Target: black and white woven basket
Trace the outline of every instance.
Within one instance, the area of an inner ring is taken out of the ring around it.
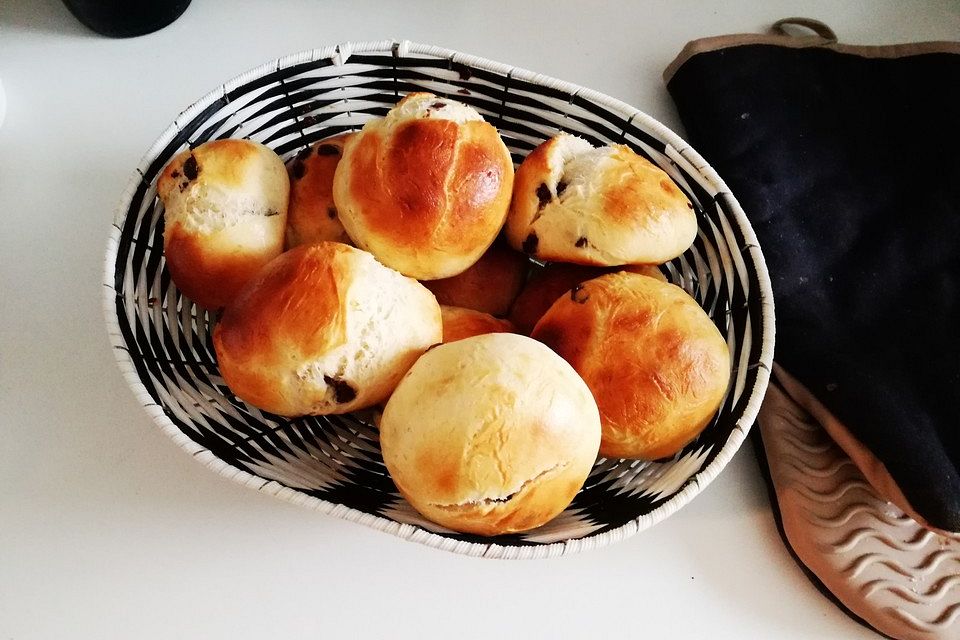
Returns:
[[[741,208],[712,169],[676,135],[635,108],[596,92],[506,65],[436,47],[406,42],[345,43],[285,57],[236,77],[186,109],[149,149],[125,191],[111,232],[106,257],[103,302],[110,338],[122,373],[157,424],[180,445],[208,467],[249,487],[414,541],[464,554],[508,558],[548,557],[603,546],[652,526],[682,507],[719,473],[741,444],[755,418],[767,383],[773,352],[774,318],[770,281],[754,234]],[[235,398],[220,377],[210,337],[212,315],[181,296],[169,279],[162,251],[163,209],[156,197],[156,178],[165,164],[179,151],[211,139],[234,137],[253,139],[274,148],[285,160],[313,141],[358,128],[372,118],[383,116],[404,94],[424,90],[468,103],[498,128],[517,163],[542,140],[563,130],[597,143],[625,143],[664,169],[695,203],[700,230],[693,248],[664,267],[669,278],[696,298],[728,339],[734,367],[731,387],[719,413],[702,435],[667,463],[599,459],[573,504],[552,522],[530,533],[487,538],[450,532],[424,520],[398,494],[382,463],[376,429],[359,415],[289,419],[267,414]]]

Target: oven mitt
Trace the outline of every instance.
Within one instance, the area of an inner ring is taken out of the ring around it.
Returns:
[[[878,495],[844,451],[840,450],[813,414],[788,394],[786,387],[796,384],[780,367],[774,365],[768,390],[751,434],[754,452],[769,489],[771,508],[782,540],[802,571],[822,593],[849,616],[888,637],[900,640],[957,640],[960,636],[960,589],[955,588],[960,581],[960,535],[941,535],[925,529],[902,511]]]
[[[923,43],[891,46],[845,46],[823,24],[791,18],[776,25],[781,35],[724,36],[690,42],[664,74],[690,142],[718,171],[754,225],[771,276],[778,324],[775,360],[792,380],[784,390],[803,406],[820,408],[816,417],[880,493],[920,522],[945,531],[960,531],[960,42]],[[818,31],[818,36],[795,37],[783,33],[782,23],[802,24]]]

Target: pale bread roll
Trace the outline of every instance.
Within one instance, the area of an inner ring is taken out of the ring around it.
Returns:
[[[386,405],[380,424],[380,439],[384,462],[399,490],[415,509],[432,521],[454,530],[489,536],[532,529],[552,519],[570,503],[586,479],[595,460],[600,438],[600,423],[596,405],[586,385],[566,362],[540,343],[516,334],[499,333],[482,335],[435,347],[421,357],[405,376]]]
[[[157,184],[158,195],[164,206],[164,253],[171,278],[184,295],[203,307],[214,309],[227,305],[245,284],[267,263],[282,252],[288,205],[289,181],[282,160],[269,147],[247,140],[226,139],[208,142],[176,155],[161,172]]]
[[[441,305],[441,313],[443,328],[443,342],[447,343],[478,335],[493,333],[508,333],[514,330],[513,324],[509,320],[499,319],[489,314],[470,309],[445,305]]]
[[[476,263],[458,275],[445,279],[425,281],[424,285],[433,292],[441,304],[472,309],[496,316],[505,316],[522,287],[530,263],[527,257],[496,242]]]
[[[545,343],[571,364],[586,382],[596,399],[602,419],[603,436],[600,451],[604,457],[653,460],[672,456],[701,432],[718,410],[730,380],[731,364],[728,346],[715,325],[695,300],[677,286],[637,274],[617,272],[584,282],[556,301],[534,328],[532,337]]]
[[[494,127],[488,123],[471,107],[424,92],[407,95],[382,119],[372,120],[347,142],[334,181],[334,196],[342,223],[356,245],[373,253],[382,263],[412,277],[424,280],[446,278],[459,274],[475,263],[495,239],[505,220],[513,185],[513,166],[509,152]]]
[[[560,134],[538,146],[524,161],[516,173],[512,203],[505,231],[511,246],[543,261],[558,261],[589,265],[660,264],[678,256],[691,246],[697,234],[697,223],[692,204],[665,172],[623,144],[594,148],[586,140],[567,134]]]
[[[286,248],[323,241],[351,242],[339,219],[338,212],[333,199],[333,183],[335,172],[341,158],[344,143],[352,134],[347,133],[318,141],[298,153],[287,168],[290,178],[290,198],[285,239]]]
[[[654,265],[627,265],[620,267],[597,267],[560,263],[551,263],[531,276],[516,299],[510,311],[509,318],[519,333],[529,335],[538,321],[558,298],[568,293],[576,285],[604,274],[621,270],[648,276],[667,283],[666,276]]]
[[[371,406],[386,399],[409,367],[426,349],[442,340],[441,312],[434,296],[417,282],[381,265],[368,253],[340,243],[325,242],[296,248],[273,260],[225,311],[214,331],[213,340],[221,373],[229,388],[240,398],[260,408],[285,416],[340,414]]]

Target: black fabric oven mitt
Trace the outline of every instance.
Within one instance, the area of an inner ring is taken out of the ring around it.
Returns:
[[[712,164],[738,198],[756,230],[773,282],[778,331],[775,360],[789,374],[794,388],[810,392],[831,416],[825,426],[881,493],[928,527],[960,532],[960,43],[930,43],[876,47],[839,45],[829,30],[814,22],[820,36],[759,35],[727,36],[691,42],[664,74],[691,144]]]

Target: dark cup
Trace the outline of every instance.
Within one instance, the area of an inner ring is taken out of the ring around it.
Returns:
[[[187,8],[192,0],[63,0],[64,4],[79,21],[92,30],[108,37],[123,38],[138,36],[156,31],[168,25],[178,18]]]

